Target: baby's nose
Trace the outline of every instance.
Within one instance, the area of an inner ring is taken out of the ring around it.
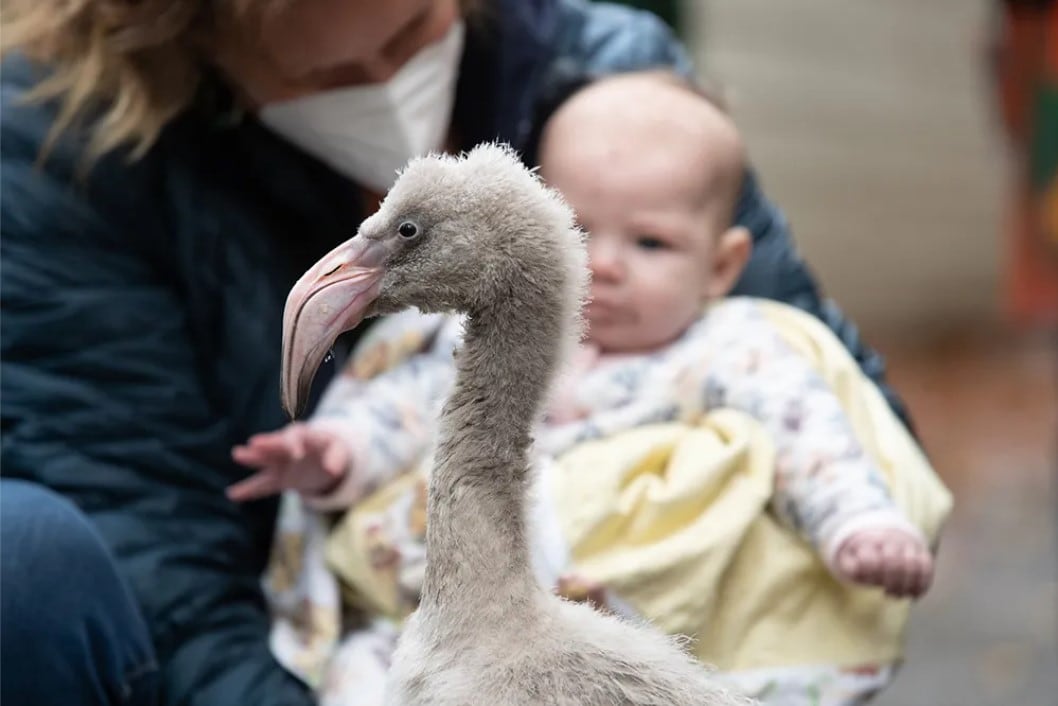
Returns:
[[[594,280],[618,281],[623,278],[625,270],[623,259],[618,249],[607,245],[596,245],[592,243],[589,247],[589,265]]]

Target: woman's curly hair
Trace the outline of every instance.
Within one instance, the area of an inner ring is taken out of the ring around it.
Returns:
[[[0,57],[14,50],[48,65],[51,73],[28,93],[29,100],[59,99],[60,108],[42,151],[44,155],[66,129],[84,124],[88,131],[87,157],[94,158],[121,146],[130,146],[133,159],[141,156],[149,149],[168,122],[191,105],[209,68],[206,47],[228,27],[255,21],[295,0],[4,0],[0,8]],[[481,0],[462,0],[464,14]]]

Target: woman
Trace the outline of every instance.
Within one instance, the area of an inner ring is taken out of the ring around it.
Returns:
[[[3,473],[50,487],[73,501],[100,533],[109,552],[98,552],[100,573],[117,568],[149,630],[157,663],[160,701],[169,704],[310,704],[312,695],[273,660],[267,644],[269,623],[258,581],[270,544],[275,503],[240,506],[226,500],[223,490],[241,475],[228,450],[256,432],[282,424],[277,392],[282,305],[291,283],[314,259],[351,234],[405,158],[427,149],[464,147],[494,137],[523,148],[533,131],[537,108],[572,75],[666,65],[689,71],[687,58],[663,25],[647,14],[575,0],[462,2],[455,0],[145,0],[13,0],[5,9],[2,121],[2,367]],[[46,571],[8,571],[8,554],[29,550],[5,542],[3,640],[28,623],[42,645],[39,672],[50,676],[3,687],[10,703],[114,703],[123,696],[122,670],[99,669],[99,649],[136,634],[98,635],[89,616],[52,623],[38,617],[84,586],[41,586]],[[749,179],[737,217],[755,234],[756,250],[739,291],[791,301],[828,321],[877,381],[883,366],[835,309],[825,306],[791,243],[785,224]],[[62,564],[53,541],[39,548],[35,566]],[[27,513],[44,532],[59,532],[42,513]],[[25,103],[21,98],[33,87],[51,100]],[[18,669],[5,643],[3,671]],[[124,675],[144,668],[140,660],[123,665]],[[91,639],[79,639],[70,632],[84,627]],[[44,493],[34,503],[55,502]]]

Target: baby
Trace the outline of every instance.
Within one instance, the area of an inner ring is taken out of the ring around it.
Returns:
[[[739,134],[727,116],[691,86],[668,74],[650,72],[606,78],[577,91],[554,112],[540,139],[541,176],[566,197],[587,234],[592,281],[585,339],[558,382],[538,437],[538,447],[557,454],[582,442],[658,421],[689,418],[708,409],[731,407],[754,417],[769,432],[776,449],[775,487],[771,508],[780,521],[812,545],[834,576],[843,581],[880,588],[893,597],[921,597],[933,577],[933,557],[921,532],[895,507],[879,471],[859,444],[838,399],[809,363],[785,343],[753,299],[727,297],[752,251],[750,233],[731,224],[744,173],[745,157]],[[454,377],[451,352],[458,343],[459,321],[411,314],[385,321],[369,332],[361,348],[374,344],[382,359],[411,340],[422,352],[377,376],[372,369],[354,370],[334,381],[313,419],[255,437],[232,451],[235,460],[257,472],[228,490],[232,500],[242,501],[293,489],[319,509],[342,509],[409,468],[428,451],[438,403]],[[360,355],[358,365],[372,367],[372,355]]]
[[[745,166],[743,146],[734,124],[715,105],[676,77],[655,73],[614,77],[575,94],[550,119],[541,142],[540,161],[543,178],[565,195],[588,234],[592,282],[591,301],[587,308],[588,337],[577,363],[584,365],[609,356],[662,352],[697,323],[709,327],[708,318],[722,318],[715,310],[702,319],[702,304],[720,299],[732,289],[750,253],[751,237],[744,228],[731,226]],[[725,404],[738,405],[732,392],[741,387],[754,416],[774,414],[772,427],[793,423],[797,428],[778,432],[803,437],[792,441],[804,455],[781,464],[778,494],[789,493],[790,516],[811,523],[798,504],[831,495],[843,483],[849,492],[842,520],[821,521],[828,528],[813,538],[829,568],[842,580],[881,587],[890,595],[917,597],[926,591],[932,578],[932,556],[923,539],[879,491],[883,483],[870,468],[833,484],[813,467],[837,441],[851,435],[829,391],[797,387],[816,383],[805,379],[800,361],[773,362],[774,379],[733,368],[717,379],[719,388],[730,388]],[[740,322],[734,313],[729,324],[736,349],[751,350],[744,340],[762,322]],[[816,418],[833,413],[835,423],[812,426],[789,419],[794,409]],[[575,388],[558,386],[566,410],[556,409],[552,417],[583,413],[564,392]],[[771,351],[795,359],[793,351]],[[813,442],[819,454],[810,461]]]

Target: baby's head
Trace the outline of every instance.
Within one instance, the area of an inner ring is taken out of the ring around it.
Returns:
[[[589,258],[593,276],[592,301],[587,308],[588,339],[608,352],[639,352],[657,349],[678,337],[699,316],[706,301],[724,296],[733,286],[747,260],[751,242],[747,230],[731,226],[744,172],[744,151],[737,131],[726,115],[694,87],[666,72],[644,72],[601,79],[576,92],[554,112],[540,137],[539,158],[543,178],[563,194],[577,214],[581,227],[589,233]]]

